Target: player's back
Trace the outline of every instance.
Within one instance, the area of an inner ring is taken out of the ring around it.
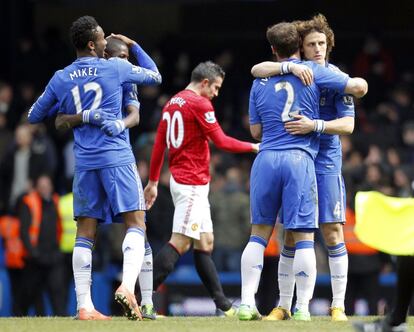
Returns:
[[[187,184],[206,184],[210,179],[209,167],[210,153],[208,143],[208,133],[218,128],[211,102],[206,98],[198,95],[194,92],[190,90],[183,90],[171,98],[163,109],[162,120],[166,125],[166,136],[167,146],[169,150],[169,167],[174,178],[178,183]]]
[[[306,151],[314,156],[317,149],[317,136],[313,133],[305,135],[292,135],[287,132],[284,127],[285,122],[294,120],[293,115],[304,115],[311,119],[317,117],[319,91],[315,84],[307,87],[302,84],[299,79],[293,75],[275,76],[263,79],[256,79],[253,84],[250,100],[250,114],[251,124],[257,123],[261,123],[262,127],[262,142],[260,146],[260,151],[267,150],[278,150],[301,149]]]
[[[250,124],[260,123],[262,126],[262,142],[260,147],[260,151],[267,150],[280,150],[299,149],[307,151],[314,159],[318,151],[319,145],[318,135],[312,132],[306,135],[291,135],[284,128],[284,123],[288,121],[294,121],[294,115],[303,115],[311,119],[319,118],[319,104],[320,89],[326,87],[342,90],[346,87],[347,76],[342,76],[311,62],[302,62],[312,68],[314,75],[314,82],[308,86],[303,85],[299,79],[293,75],[280,75],[262,79],[256,79],[253,84],[250,97]],[[296,63],[301,61],[293,60]]]
[[[120,59],[107,60],[94,57],[82,57],[77,59],[70,65],[56,73],[53,79],[53,83],[59,102],[61,112],[67,114],[74,114],[86,109],[93,109],[102,108],[114,114],[116,118],[122,119],[122,89],[119,70]],[[74,128],[75,142],[75,153],[77,157],[77,168],[84,169],[92,169],[127,164],[133,162],[133,157],[131,148],[124,132],[115,137],[108,137],[99,127],[90,125],[82,125]]]

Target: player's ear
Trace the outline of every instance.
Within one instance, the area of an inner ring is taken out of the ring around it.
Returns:
[[[93,41],[88,41],[87,46],[89,50],[94,51],[95,49],[95,45]]]
[[[201,82],[201,84],[204,88],[204,86],[209,86],[210,82],[208,78],[204,78]]]
[[[276,50],[273,45],[272,47],[271,45],[271,48],[272,54],[276,55]]]

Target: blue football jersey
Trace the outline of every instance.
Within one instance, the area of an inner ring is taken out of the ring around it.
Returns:
[[[260,151],[267,150],[279,150],[300,149],[309,153],[314,160],[319,148],[319,135],[313,132],[306,135],[292,135],[287,132],[284,127],[285,122],[294,120],[293,115],[303,115],[311,119],[319,118],[319,111],[320,89],[327,88],[331,89],[339,93],[343,93],[347,83],[349,76],[340,72],[336,72],[324,67],[308,61],[305,62],[295,59],[290,61],[307,65],[313,70],[314,76],[314,82],[309,86],[304,86],[297,77],[291,74],[285,75],[279,75],[262,79],[256,79],[253,83],[250,94],[249,110],[250,124],[261,124],[262,128],[262,142],[260,146]]]
[[[342,163],[342,153],[339,135],[321,134],[319,151],[315,160],[315,169],[317,174],[337,174],[341,173]],[[332,89],[324,88],[321,92],[319,104],[320,119],[328,121],[347,116],[354,117],[355,115],[353,96],[340,93]],[[327,64],[328,68],[334,71],[340,71],[337,67],[331,64]]]
[[[123,118],[127,117],[128,113],[126,112],[127,106],[132,105],[139,109],[140,109],[140,104],[138,100],[137,86],[131,83],[127,83],[123,85],[123,93],[122,112]],[[129,133],[129,128],[126,128],[125,131],[126,139],[128,143],[129,144],[130,144]]]
[[[122,119],[123,85],[127,82],[146,85],[161,84],[161,77],[158,72],[135,66],[125,60],[114,58],[107,60],[94,57],[81,57],[65,68],[56,72],[48,84],[44,92],[30,109],[28,118],[31,123],[36,123],[42,121],[54,104],[58,101],[60,112],[67,114],[75,114],[87,109],[103,108],[112,111],[117,119]],[[87,170],[126,165],[134,162],[134,156],[125,132],[115,137],[108,137],[99,127],[87,124],[83,124],[74,128],[74,149],[76,165],[75,170]]]

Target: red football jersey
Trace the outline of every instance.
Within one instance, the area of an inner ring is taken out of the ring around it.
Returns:
[[[211,101],[207,98],[198,95],[194,92],[190,90],[183,90],[170,99],[165,106],[163,110],[161,119],[158,127],[156,141],[151,161],[156,165],[151,165],[150,174],[150,180],[158,180],[163,157],[158,154],[163,154],[166,145],[169,150],[169,167],[173,177],[177,183],[186,184],[202,185],[208,183],[210,179],[209,165],[210,161],[210,152],[208,142],[208,134],[221,128],[220,127],[215,117],[215,112]]]

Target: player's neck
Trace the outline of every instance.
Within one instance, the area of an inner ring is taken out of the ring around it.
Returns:
[[[198,84],[194,83],[191,82],[186,88],[186,90],[190,90],[197,94],[197,95],[201,95],[201,90]]]
[[[300,60],[301,59],[299,51],[291,55],[286,57],[280,56],[277,54],[276,53],[277,61],[279,62],[286,61],[290,59],[296,59]]]
[[[97,57],[96,53],[92,51],[88,50],[77,50],[76,53],[77,54],[77,58],[84,57]]]

